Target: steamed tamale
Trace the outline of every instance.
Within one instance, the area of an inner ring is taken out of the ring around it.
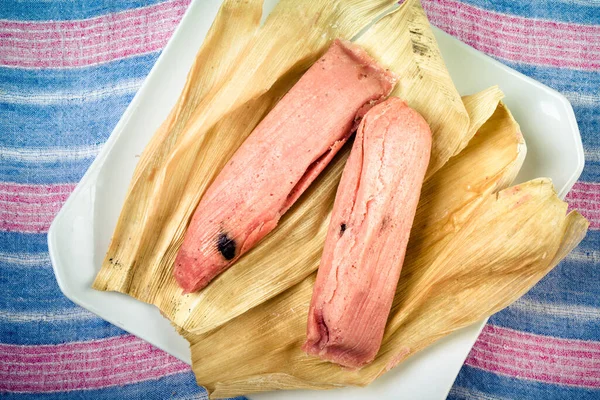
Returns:
[[[395,85],[396,77],[377,63],[358,46],[336,39],[329,49],[302,77],[261,122],[220,172],[199,203],[175,261],[174,276],[186,293],[201,289],[272,230],[284,214],[327,165],[347,140],[361,115],[370,107],[387,96]]]
[[[398,97],[392,97],[368,111],[360,124],[352,150],[345,167],[337,193],[310,307],[307,328],[307,340],[304,348],[308,353],[351,368],[359,368],[373,360],[379,348],[399,277],[425,173],[428,165],[431,146],[431,131],[425,120]]]
[[[226,76],[222,84],[227,87],[214,90],[197,105],[182,135],[176,135],[179,150],[170,152],[164,162],[154,157],[162,145],[158,143],[145,151],[139,166],[146,170],[127,197],[126,204],[133,206],[124,208],[102,267],[94,283],[96,289],[118,291],[157,306],[175,324],[194,333],[202,333],[219,326],[296,284],[318,268],[335,193],[349,148],[345,146],[326,169],[283,217],[272,232],[203,290],[185,295],[173,277],[173,264],[194,211],[205,192],[219,172],[262,118],[308,67],[323,53],[333,37],[351,37],[395,1],[389,0],[346,0],[321,2],[312,0],[281,0],[242,52],[240,60],[226,62],[226,66],[235,65],[235,77]],[[448,74],[425,15],[418,0],[407,0],[397,11],[384,17],[367,31],[368,38],[358,43],[401,78],[394,91],[401,89],[401,97],[422,115],[431,127],[434,144],[431,159],[445,159],[434,155],[439,150],[457,152],[454,142],[472,136],[467,112]],[[241,96],[246,99],[251,85],[255,98],[245,103],[238,99],[231,107],[215,107],[213,95],[221,97]],[[221,115],[217,124],[193,122],[205,114],[217,112]],[[214,29],[238,21],[226,13],[220,13]],[[184,146],[182,136],[188,137],[193,127],[198,129]],[[209,48],[222,48],[226,43],[204,43]],[[207,65],[204,52],[198,66]],[[233,11],[238,0],[228,0]],[[216,32],[211,37],[230,40]],[[164,136],[170,139],[175,132],[166,131]],[[259,92],[256,81],[262,82]],[[203,73],[213,72],[212,66]],[[180,113],[174,118],[179,124]]]

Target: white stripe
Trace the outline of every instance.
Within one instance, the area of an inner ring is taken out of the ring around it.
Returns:
[[[584,149],[584,153],[585,161],[588,162],[600,162],[600,151],[597,149],[591,150],[593,149]]]
[[[488,400],[508,400],[510,399],[489,394],[470,388],[459,387],[455,385],[451,388],[450,395],[457,396],[461,398],[467,399]]]
[[[521,298],[508,307],[528,312],[539,313],[562,317],[573,317],[591,320],[600,319],[600,308],[574,305],[558,304],[536,302],[531,300]]]
[[[41,184],[40,183],[39,187],[45,187],[49,188],[53,186],[61,186],[61,190],[56,192],[32,193],[22,193],[17,190],[17,191],[4,190],[0,189],[0,194],[2,194],[14,196],[18,196],[22,198],[28,198],[47,197],[65,195],[69,195],[77,184],[72,184],[72,187],[65,186],[68,184],[47,185]],[[2,148],[0,148],[0,157],[2,154]],[[18,184],[14,186],[18,189]],[[32,185],[22,185],[29,187]],[[62,189],[66,189],[63,191]]]
[[[577,261],[578,262],[596,264],[600,264],[600,251],[594,250],[585,251],[579,248],[574,249],[566,258],[569,260]]]
[[[37,202],[21,201],[18,197],[15,201],[1,200],[0,198],[0,204],[5,204],[16,205],[26,207],[28,206],[33,207],[38,207],[42,208],[44,207],[60,205],[64,204],[65,200],[61,199],[57,201],[50,202],[46,202],[42,201]],[[8,212],[10,211],[0,209],[0,212]],[[16,196],[22,197],[22,195],[14,194]]]
[[[48,253],[31,253],[27,254],[11,253],[0,253],[0,262],[4,263],[30,267],[34,266],[49,265],[50,261]]]
[[[600,185],[594,184],[596,185],[591,185],[588,187],[583,186],[583,185],[579,186],[577,185],[572,188],[570,192],[586,194],[596,194],[600,195]],[[571,199],[574,200],[580,200],[578,199]]]
[[[582,106],[597,106],[600,102],[600,96],[593,94],[585,94],[574,92],[564,92],[562,93],[573,105]]]
[[[40,210],[36,211],[12,211],[0,210],[0,216],[8,218],[18,216],[48,216],[53,217],[57,214],[58,210],[56,211],[45,212]]]
[[[137,6],[134,10],[128,9],[106,14],[110,17],[108,19],[106,15],[79,19],[69,19],[68,23],[77,22],[82,22],[95,21],[84,28],[77,28],[80,29],[86,29],[88,28],[106,24],[106,20],[111,19],[118,18],[120,15],[133,12],[140,12],[155,7],[155,8],[162,7],[171,3],[177,2],[173,0],[169,0],[162,3],[154,4],[137,8]],[[24,26],[29,30],[42,33],[49,32],[56,32],[55,26],[50,29],[35,30],[34,27],[37,22],[33,22],[32,26]],[[0,19],[0,23],[15,23],[15,20]],[[177,7],[187,7],[187,5],[178,4]],[[55,24],[60,25],[62,21],[55,21]],[[155,12],[161,11],[160,10],[154,11]],[[147,14],[141,14],[145,16]]]
[[[596,211],[600,210],[598,201],[593,199],[570,199],[569,204],[570,205],[579,209],[584,209],[588,211]],[[593,193],[588,193],[591,194]]]
[[[52,219],[52,218],[47,219],[49,220],[43,221],[32,221],[22,222],[6,221],[3,222],[9,222],[12,224],[26,226],[45,226],[50,223],[51,223]]]
[[[0,311],[0,321],[17,323],[46,322],[60,322],[76,320],[94,319],[98,317],[94,314],[82,308],[78,307],[60,312],[36,312],[24,313],[4,311]]]
[[[557,0],[558,2],[570,5],[576,4],[574,5],[593,6],[600,6],[600,2],[597,1],[599,0]]]
[[[60,148],[20,148],[0,147],[0,158],[7,161],[26,162],[53,162],[71,160],[77,160],[95,157],[100,151],[102,144],[93,144],[84,146]]]
[[[82,102],[91,101],[104,98],[110,96],[115,96],[134,93],[137,91],[143,82],[143,79],[136,79],[121,82],[115,85],[106,86],[96,90],[91,90],[75,91],[71,92],[65,91],[30,93],[25,94],[21,93],[16,93],[0,92],[0,102],[14,104],[48,105],[69,102]]]

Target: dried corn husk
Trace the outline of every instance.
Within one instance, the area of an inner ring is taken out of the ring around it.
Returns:
[[[400,97],[421,114],[429,123],[433,137],[430,161],[426,178],[436,171],[453,155],[458,153],[469,141],[463,137],[469,126],[469,117],[457,91],[448,73],[427,18],[422,8],[419,0],[407,0],[401,7],[381,19],[358,39],[357,43],[364,47],[370,54],[397,73],[402,78],[391,95]]]
[[[480,204],[457,221],[462,221],[441,238],[444,243],[430,243],[427,249],[421,247],[422,253],[432,249],[436,255],[426,265],[406,260],[381,350],[375,361],[359,371],[351,371],[306,355],[299,349],[305,338],[305,327],[314,274],[298,285],[266,303],[244,314],[215,330],[203,335],[186,334],[192,345],[193,367],[199,384],[207,387],[216,398],[267,390],[303,388],[324,389],[348,385],[366,385],[411,355],[447,334],[473,323],[505,307],[528,290],[568,253],[584,236],[589,223],[575,211],[566,215],[567,204],[558,199],[549,179],[539,179],[495,193],[489,189],[477,197]],[[457,157],[453,162],[469,164],[489,156],[489,149],[483,146],[484,141]],[[467,188],[459,187],[453,192],[446,193],[454,198],[463,195]],[[441,230],[448,225],[449,219],[441,218],[438,223]],[[505,179],[497,179],[493,188]]]
[[[216,127],[204,133],[196,130],[197,143],[190,145],[182,135],[178,135],[179,143],[169,156],[169,160],[151,168],[150,190],[141,182],[138,193],[131,192],[127,202],[132,206],[121,214],[121,219],[102,269],[93,286],[101,290],[117,290],[158,306],[178,327],[198,333],[210,330],[274,296],[299,282],[317,268],[336,188],[349,148],[344,149],[312,187],[281,220],[277,229],[250,252],[201,292],[183,296],[171,276],[172,264],[191,215],[203,191],[259,120],[284,91],[294,83],[306,64],[293,68],[278,80],[277,84],[256,100],[248,102],[221,120]],[[478,94],[477,110],[471,111],[476,118],[473,125],[469,127],[469,116],[448,75],[419,2],[415,0],[409,0],[397,11],[383,18],[367,32],[370,49],[373,55],[383,57],[386,52],[404,52],[402,57],[391,58],[389,67],[401,76],[400,86],[414,88],[401,94],[423,114],[429,116],[428,122],[439,129],[434,138],[436,148],[447,149],[457,145],[444,142],[466,142],[493,111],[498,101],[496,89]],[[263,36],[263,29],[281,25],[277,18],[285,19],[299,10],[284,2],[279,14],[273,14],[254,40],[262,46],[268,45],[270,36]],[[203,156],[192,161],[191,175],[178,179],[176,174],[188,164],[185,160],[192,146],[200,146]],[[219,86],[217,92],[204,95],[212,101],[222,92],[241,90],[230,75],[228,85]],[[187,182],[179,198],[170,195],[179,189],[168,186],[169,182]],[[201,115],[194,115],[185,129],[186,135],[194,130]],[[420,86],[435,98],[436,102],[422,102]],[[383,6],[369,3],[370,10],[358,12],[370,17]],[[422,35],[406,35],[406,21],[410,21],[410,29],[418,29]],[[141,192],[144,196],[143,208],[137,208],[133,202]],[[281,74],[282,68],[268,65],[263,65],[274,74]],[[422,58],[423,47],[431,46],[427,60]],[[415,40],[422,42],[417,53],[412,52]],[[156,176],[162,173],[171,178],[165,183]],[[256,46],[250,45],[245,56],[253,55]],[[196,114],[201,114],[204,105],[196,105]],[[132,220],[125,212],[140,216]],[[415,68],[420,72],[420,78],[413,76]],[[172,167],[178,169],[172,173],[164,172]],[[374,44],[379,40],[383,43],[380,49]],[[258,69],[254,72],[262,77],[262,70]],[[271,51],[279,50],[273,43]],[[426,62],[433,63],[434,67],[427,67]],[[207,113],[219,111],[212,107]],[[361,3],[353,0],[353,7]]]
[[[523,161],[525,154],[525,145],[518,125],[504,106],[498,103],[498,94],[494,87],[473,96],[483,101],[490,102],[492,106],[473,108],[470,112],[475,122],[490,119],[479,130],[467,148],[425,182],[416,214],[398,289],[400,294],[411,281],[411,277],[424,271],[446,245],[460,225],[485,196],[505,187],[514,179]],[[293,348],[298,351],[305,338],[306,315],[312,292],[312,278],[308,278],[301,285],[303,298],[292,296],[289,302],[297,302],[290,306],[291,312],[302,314],[299,318],[292,321],[285,320],[273,326],[273,332],[259,324],[252,328],[238,325],[251,313],[259,313],[263,305],[235,319],[221,328],[202,336],[183,332],[192,344],[193,361],[199,384],[205,385],[212,389],[211,385],[233,375],[219,375],[227,372],[232,366],[225,362],[227,369],[219,370],[222,360],[228,356],[246,366],[252,362],[250,355],[242,352],[244,358],[236,358],[225,352],[222,359],[215,353],[205,353],[207,344],[213,343],[216,348],[227,346],[225,332],[221,338],[219,331],[229,332],[230,326],[242,328],[248,336],[241,338],[234,336],[228,344],[235,347],[234,343],[246,343],[253,337],[267,335],[268,343],[281,348]],[[279,343],[278,331],[290,332],[292,342]],[[259,347],[266,344],[260,341],[255,350],[252,343],[246,348],[261,354]],[[282,357],[282,365],[287,362],[288,353],[278,353],[276,357]],[[393,308],[394,312],[401,297],[397,295]],[[490,117],[489,113],[494,109],[495,113]],[[276,385],[278,381],[267,379]],[[213,367],[212,357],[216,357]],[[260,274],[254,278],[261,279]],[[320,181],[316,187],[322,186]]]
[[[165,163],[187,123],[201,101],[211,89],[220,87],[237,62],[238,57],[258,29],[262,10],[262,0],[241,1],[237,0],[225,0],[222,5],[210,30],[192,65],[183,90],[177,102],[168,116],[146,147],[134,172],[130,185],[108,253],[113,254],[113,259],[105,259],[105,267],[100,273],[94,285],[105,286],[109,290],[122,290],[128,286],[134,272],[127,257],[120,257],[121,253],[129,253],[133,259],[142,243],[143,232],[140,228],[148,217],[147,209],[151,203],[153,190],[157,190],[158,182],[155,178],[158,169]],[[129,242],[124,238],[132,238]]]
[[[262,28],[258,27],[262,1],[230,1],[225,2],[198,56],[198,72],[189,76],[208,75],[206,89],[192,96],[185,92],[180,102],[188,103],[185,113],[173,112],[145,152],[137,170],[102,269],[94,282],[95,289],[121,291],[144,301],[157,304],[168,315],[173,314],[179,304],[172,300],[176,291],[170,284],[172,263],[190,217],[202,194],[216,174],[275,101],[297,80],[298,75],[320,55],[333,37],[350,38],[393,3],[389,0],[281,1],[270,15]]]

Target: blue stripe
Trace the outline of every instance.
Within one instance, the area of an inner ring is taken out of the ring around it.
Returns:
[[[138,78],[145,78],[155,62],[160,52],[151,53],[130,57],[101,64],[87,67],[68,69],[25,69],[0,67],[0,91],[11,93],[27,94],[38,93],[42,88],[44,92],[50,93],[58,91],[64,91],[71,92],[81,90],[95,90],[107,86],[107,84],[114,85],[122,81]]]
[[[35,234],[14,232],[8,232],[0,231],[0,248],[3,252],[10,253],[33,253],[48,252],[47,235],[44,233]]]
[[[592,307],[598,309],[600,305],[600,277],[595,264],[581,263],[567,259],[562,262],[526,294],[523,299],[527,301],[557,305]],[[527,312],[516,307],[511,306],[492,316],[489,322],[495,325],[536,334],[566,338],[589,340],[600,340],[600,330],[598,330],[599,318],[593,317],[571,316],[567,317],[554,315],[547,313]],[[588,231],[587,235],[578,248],[579,252],[589,252],[597,249],[597,245],[600,241],[600,231]]]
[[[575,261],[565,260],[552,271],[524,296],[524,299],[553,304],[578,305],[600,308],[600,274],[595,270],[595,266]]]
[[[600,71],[586,71],[534,65],[513,62],[501,59],[502,62],[512,68],[560,92],[576,92],[583,94],[598,95],[598,88],[600,84]],[[600,13],[600,8],[597,9]]]
[[[94,159],[94,157],[84,158],[80,159],[48,163],[22,162],[14,162],[8,163],[2,161],[2,157],[0,152],[0,181],[6,181],[25,184],[49,184],[78,182]]]
[[[573,107],[580,130],[584,147],[588,150],[592,150],[592,148],[600,148],[600,114],[598,110],[600,106],[591,105],[589,106],[575,106]]]
[[[107,138],[133,97],[133,93],[80,104],[57,105],[45,106],[14,104],[0,104],[0,120],[11,122],[5,134],[0,135],[0,146],[15,147],[76,146],[103,143]]]
[[[84,19],[98,16],[114,12],[118,12],[153,4],[160,3],[162,0],[121,0],[117,1],[109,0],[99,0],[95,1],[79,0],[53,0],[49,1],[29,0],[5,0],[0,3],[0,19],[25,20],[61,20]]]
[[[4,263],[0,263],[0,291],[3,295],[0,298],[0,312],[5,312],[24,313],[31,312],[35,313],[40,312],[56,312],[69,309],[73,310],[78,307],[63,295],[58,286],[52,269],[50,265],[35,267],[27,267],[8,265]]]
[[[537,0],[525,1],[503,0],[460,0],[463,2],[488,10],[522,16],[528,18],[550,19],[557,21],[588,24],[600,24],[600,3],[588,0],[586,4],[576,3],[566,0]]]
[[[455,388],[466,388],[466,390],[473,389],[485,393],[494,395],[502,398],[523,400],[560,399],[598,400],[600,392],[589,389],[548,384],[529,380],[522,380],[510,377],[495,374],[476,368],[464,366],[458,376],[455,382]],[[460,400],[467,399],[467,397],[459,396],[453,390],[448,397],[448,400]]]
[[[119,399],[140,400],[159,400],[170,399],[177,400],[178,398],[191,399],[208,399],[206,392],[203,388],[198,386],[195,381],[194,374],[190,371],[140,383],[118,386],[95,390],[82,390],[52,393],[4,393],[1,397],[8,400],[111,400]],[[238,400],[244,400],[241,396]]]
[[[103,320],[97,317],[76,321],[60,321],[46,322],[42,321],[22,322],[15,322],[3,321],[0,324],[0,342],[9,344],[24,345],[35,345],[58,344],[66,342],[91,340],[122,335],[126,332]]]
[[[597,318],[581,318],[574,316],[565,317],[553,315],[548,313],[538,313],[521,310],[515,307],[509,306],[509,307],[492,316],[489,321],[492,324],[503,327],[542,335],[572,339],[591,340],[600,341],[600,332],[598,329],[599,322]]]
[[[600,162],[593,162],[586,160],[585,167],[580,177],[580,180],[590,182],[597,182],[600,178]]]

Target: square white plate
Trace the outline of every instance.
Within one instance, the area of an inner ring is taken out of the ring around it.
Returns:
[[[59,286],[68,298],[106,320],[168,352],[181,360],[191,363],[187,342],[177,334],[156,308],[122,294],[94,291],[90,286],[99,269],[115,226],[132,175],[140,154],[175,102],[184,84],[188,70],[219,8],[221,0],[194,0],[176,31],[100,153],[53,222],[48,235],[50,255]],[[528,146],[528,154],[518,182],[541,176],[551,177],[560,195],[565,196],[580,175],[584,164],[583,149],[576,121],[570,103],[557,92],[509,68],[440,31],[435,29],[439,45],[451,75],[461,95],[472,93],[498,83],[506,95],[505,101],[520,124]],[[346,399],[444,399],[485,322],[481,322],[454,333],[411,358],[366,388],[352,388],[310,393],[310,397],[315,400],[342,396]],[[304,399],[308,394],[303,391],[252,394],[252,399]],[[265,8],[268,12],[277,1],[267,1]]]

